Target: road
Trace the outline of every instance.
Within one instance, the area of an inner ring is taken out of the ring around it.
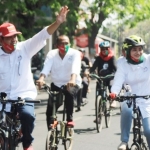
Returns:
[[[118,103],[118,108],[113,111],[113,113],[111,121],[111,126],[108,128],[105,127],[105,124],[104,126],[101,132],[102,133],[98,133],[97,134],[95,122],[94,124],[93,121],[95,118],[95,108],[94,104],[95,100],[95,80],[92,80],[90,86],[91,91],[88,95],[88,104],[83,107],[82,106],[82,111],[74,113],[74,119],[75,125],[74,130],[75,130],[73,146],[72,150],[117,150],[117,147],[120,143],[120,114],[119,105]],[[47,101],[48,96],[46,92],[43,91],[38,94],[37,99],[41,99],[41,103],[35,105],[36,119],[36,123],[33,135],[35,138],[33,145],[35,150],[44,150],[45,148],[45,141],[47,133],[46,120],[45,113]],[[58,112],[58,119],[63,117],[61,113],[62,108],[61,106]],[[60,142],[59,148],[57,149],[62,150],[64,149]]]

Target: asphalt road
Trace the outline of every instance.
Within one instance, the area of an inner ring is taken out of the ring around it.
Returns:
[[[102,133],[98,133],[97,134],[95,122],[94,124],[93,121],[95,118],[95,104],[94,106],[95,100],[95,80],[92,80],[90,86],[91,91],[88,95],[88,104],[83,107],[82,106],[82,111],[74,113],[74,119],[75,125],[74,130],[75,132],[73,142],[73,146],[72,150],[117,150],[117,147],[120,143],[120,114],[119,103],[117,108],[112,112],[111,124],[109,128],[106,128],[104,124],[102,131],[100,132]],[[45,150],[45,144],[47,132],[46,121],[45,113],[48,95],[46,92],[43,91],[38,94],[37,99],[41,99],[41,103],[35,105],[36,119],[36,125],[34,130],[33,135],[35,138],[33,145],[35,150]],[[60,107],[58,113],[58,119],[60,118],[61,120],[62,116],[62,107]],[[59,148],[59,150],[64,150],[63,146],[60,141]],[[131,137],[129,141],[132,141]]]

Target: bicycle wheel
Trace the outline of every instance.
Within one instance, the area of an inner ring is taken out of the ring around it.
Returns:
[[[137,143],[133,143],[131,146],[130,150],[143,150],[139,147],[141,146]]]
[[[9,143],[5,143],[5,138],[3,133],[1,131],[0,134],[0,150],[5,150],[5,147],[9,145],[7,144]],[[5,146],[5,145],[6,145],[6,146]]]
[[[53,130],[49,130],[46,138],[46,150],[57,150],[56,138],[56,134],[55,130],[51,131]]]
[[[148,150],[148,146],[147,148],[146,143],[143,142],[141,145],[141,150]]]
[[[97,96],[96,99],[95,105],[96,117],[96,128],[98,133],[101,132],[103,125],[103,110],[102,97],[101,96]]]
[[[105,119],[106,128],[109,128],[110,126],[111,120],[111,116],[110,112],[111,112],[110,106],[110,102],[108,101],[106,102],[104,107],[105,107],[104,113]]]
[[[72,128],[66,127],[65,132],[64,146],[65,150],[71,150],[72,149],[73,141],[74,129]]]

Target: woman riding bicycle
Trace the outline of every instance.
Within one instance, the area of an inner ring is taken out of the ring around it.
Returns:
[[[97,72],[99,76],[105,76],[109,74],[115,73],[116,69],[116,64],[114,55],[111,49],[110,48],[110,43],[108,41],[104,41],[99,44],[100,49],[100,53],[99,56],[97,56],[92,67],[90,68],[90,72],[94,72],[97,68]],[[109,90],[109,92],[111,87],[110,82],[110,80],[109,80],[107,81],[106,82],[107,87],[108,85]],[[114,101],[111,105],[111,107],[116,107],[116,102]],[[99,84],[96,85],[98,89],[99,85]]]
[[[148,54],[143,53],[143,48],[145,44],[145,43],[141,37],[135,35],[131,35],[125,39],[122,47],[125,52],[126,61],[123,61],[118,65],[113,84],[111,90],[110,96],[113,100],[120,91],[121,89],[123,84],[129,84],[132,90],[132,94],[141,95],[150,95],[150,55]],[[118,150],[126,150],[127,144],[129,140],[130,131],[132,120],[132,108],[128,108],[128,107],[125,101],[121,105],[121,141],[122,141],[118,148]],[[137,100],[137,105],[139,106],[142,116],[142,122],[144,130],[144,134],[147,140],[147,142],[150,148],[150,98],[149,100],[141,99],[141,98]]]

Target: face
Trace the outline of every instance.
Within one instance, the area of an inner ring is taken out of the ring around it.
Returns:
[[[100,47],[102,55],[107,56],[108,54],[108,48],[106,47],[102,47],[101,49]]]
[[[133,57],[133,58],[138,60],[143,53],[143,48],[140,46],[135,46],[137,47],[133,47],[130,52],[131,57]]]
[[[14,45],[16,45],[18,41],[17,35],[12,35],[14,36],[6,37],[1,37],[1,42],[3,49],[6,53],[11,53],[15,50]],[[10,47],[10,49],[6,48],[9,47]]]
[[[58,40],[57,47],[59,49],[60,55],[64,56],[67,52],[70,45],[70,41],[68,37],[66,36],[60,36]]]

